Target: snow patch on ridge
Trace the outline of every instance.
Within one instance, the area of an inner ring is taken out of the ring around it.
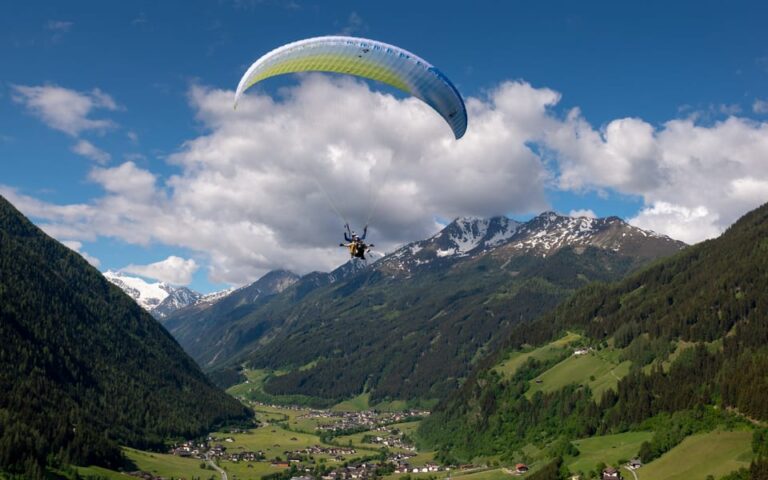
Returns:
[[[127,275],[109,270],[103,274],[108,280],[122,289],[138,303],[145,310],[150,311],[164,301],[170,294],[173,288],[169,285],[163,282],[158,282],[150,283],[140,278]]]

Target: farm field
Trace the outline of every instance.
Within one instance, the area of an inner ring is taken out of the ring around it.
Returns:
[[[277,425],[272,424],[249,430],[247,433],[230,434],[221,432],[212,434],[218,438],[231,437],[234,442],[218,442],[226,446],[228,452],[249,451],[263,451],[267,459],[272,459],[276,457],[284,457],[284,451],[301,449],[322,443],[317,435],[289,431]]]
[[[495,370],[505,376],[510,377],[530,358],[538,360],[547,360],[555,358],[563,353],[568,345],[581,338],[577,333],[570,333],[559,339],[541,347],[527,351],[519,352],[513,352],[510,356],[495,367]]]
[[[282,408],[263,405],[256,405],[252,407],[256,413],[259,420],[267,423],[282,422],[286,423],[291,431],[292,430],[309,434],[314,434],[322,420],[318,418],[301,418],[311,411],[308,409],[296,409]]]
[[[284,370],[247,369],[243,372],[247,381],[230,387],[225,391],[235,397],[240,399],[288,405],[295,404],[307,404],[318,403],[317,399],[301,395],[271,395],[264,390],[264,384],[269,376],[277,376],[289,373]]]
[[[598,399],[606,389],[615,388],[619,380],[629,372],[631,362],[627,361],[620,363],[615,363],[608,359],[611,357],[600,352],[590,352],[583,355],[577,356],[573,355],[554,366],[534,379],[525,395],[530,399],[537,391],[549,392],[558,390],[569,384],[575,383],[589,386]]]
[[[271,467],[270,463],[258,462],[249,463],[243,462],[236,463],[227,461],[221,461],[219,466],[229,474],[229,478],[241,480],[260,480],[262,476],[282,471],[282,468]],[[215,480],[220,480],[221,476],[217,473],[212,471],[211,473],[215,475]]]
[[[95,466],[90,466],[88,467],[76,467],[78,474],[84,477],[93,476],[106,478],[109,480],[131,480],[137,478],[104,468]],[[5,478],[1,475],[0,473],[0,478]]]
[[[509,478],[517,478],[506,473],[499,468],[488,470],[463,472],[459,470],[437,472],[419,473],[409,473],[410,477],[415,480],[420,479],[436,478],[440,479],[449,478],[459,478],[463,480],[495,480]],[[383,477],[386,480],[398,480],[407,474],[398,473]]]
[[[359,450],[361,449],[368,450],[372,452],[378,451],[383,446],[372,443],[364,443],[363,438],[367,435],[376,435],[376,432],[367,431],[350,435],[336,437],[335,442],[343,446],[348,446],[350,445]],[[393,451],[401,451],[398,449],[393,449]]]
[[[572,472],[588,472],[595,469],[596,465],[601,462],[614,467],[620,459],[628,460],[636,456],[642,443],[650,440],[653,434],[652,432],[628,432],[619,434],[593,437],[572,442],[580,452],[579,456],[567,458],[565,463]]]
[[[198,477],[208,478],[208,472],[217,476],[216,472],[200,468],[201,460],[196,459],[184,458],[173,455],[150,452],[146,452],[129,448],[124,448],[123,450],[126,456],[136,464],[139,470],[149,472],[157,476],[170,477],[178,477],[183,476],[187,478]]]
[[[254,390],[261,390],[264,382],[268,375],[267,370],[253,370],[247,369],[243,372],[246,377],[247,381],[233,386],[227,389],[227,393],[236,396],[247,397],[250,392]]]
[[[370,393],[363,393],[353,398],[337,404],[330,408],[334,411],[342,411],[355,412],[364,411],[369,409],[369,405]]]
[[[638,469],[637,473],[640,480],[681,480],[697,478],[704,479],[708,474],[718,478],[742,467],[748,467],[752,458],[751,443],[752,433],[748,431],[736,431],[730,432],[716,431],[708,433],[693,435],[658,459]]]

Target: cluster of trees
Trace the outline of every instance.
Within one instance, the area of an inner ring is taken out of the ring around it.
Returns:
[[[494,377],[489,369],[504,355],[504,349],[488,357],[454,397],[441,403],[434,414],[421,425],[422,436],[448,454],[465,458],[516,447],[524,440],[582,436],[639,428],[648,419],[677,412],[701,416],[700,406],[718,404],[760,420],[768,420],[768,324],[765,320],[768,299],[768,205],[748,214],[718,239],[701,243],[614,284],[593,284],[579,291],[554,311],[514,329],[505,343],[507,350],[550,341],[566,330],[578,330],[598,343],[611,339],[617,347],[624,347],[623,358],[634,361],[634,370],[619,382],[617,391],[608,391],[599,399],[592,399],[587,389],[570,386],[558,392],[535,396],[529,401],[522,395],[528,384],[518,377],[509,381]],[[662,452],[695,427],[679,425],[679,432],[661,432],[643,451],[649,458]],[[695,344],[683,350],[667,370],[657,363],[648,373],[638,368],[654,359],[664,359],[679,340]]]
[[[647,463],[659,457],[677,445],[686,437],[696,432],[715,429],[723,420],[732,421],[733,417],[724,417],[711,410],[700,406],[694,409],[676,412],[672,414],[666,413],[659,414],[643,424],[643,427],[654,431],[653,437],[648,441],[642,443],[638,455],[643,462]]]
[[[166,438],[174,436],[196,436],[225,421],[247,418],[251,413],[236,401],[215,388],[163,328],[119,289],[108,282],[78,254],[49,238],[0,197],[0,393],[0,470],[30,478],[43,478],[47,467],[67,464],[117,466],[123,462],[119,444],[145,448],[160,447]]]

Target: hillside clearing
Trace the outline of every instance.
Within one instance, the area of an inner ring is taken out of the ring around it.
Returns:
[[[708,433],[693,435],[658,459],[637,470],[639,480],[683,480],[697,478],[705,478],[708,474],[718,478],[742,467],[748,468],[752,458],[751,445],[752,432],[748,431],[736,431],[732,432],[717,431]]]
[[[523,365],[529,358],[544,361],[556,358],[563,353],[570,344],[581,338],[578,334],[570,332],[561,338],[541,347],[526,351],[519,351],[511,353],[509,357],[496,366],[495,370],[505,376],[510,377],[514,375],[519,367]]]
[[[602,352],[590,352],[583,355],[569,357],[535,378],[526,394],[529,399],[538,391],[549,392],[556,391],[572,383],[589,386],[597,399],[606,390],[610,388],[615,389],[619,379],[628,373],[631,362],[614,363],[608,359],[609,355]]]
[[[619,434],[592,437],[572,442],[580,452],[579,456],[566,459],[566,464],[570,471],[586,473],[594,469],[599,462],[615,466],[620,459],[628,460],[636,456],[642,443],[651,440],[653,432],[628,432]]]

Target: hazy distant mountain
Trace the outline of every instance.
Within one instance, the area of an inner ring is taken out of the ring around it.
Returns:
[[[203,434],[224,420],[247,417],[248,412],[241,404],[214,387],[197,366],[159,323],[75,252],[49,237],[25,218],[9,203],[0,196],[0,393],[0,472],[18,473],[20,478],[42,478],[45,461],[59,461],[64,463],[114,465],[121,460],[120,446],[161,446],[168,437],[187,437]]]
[[[652,259],[678,252],[685,244],[631,226],[617,218],[597,219],[563,217],[547,212],[523,224],[503,217],[457,219],[431,238],[406,245],[374,263],[350,262],[329,273],[310,273],[283,291],[254,302],[219,302],[201,314],[189,307],[172,315],[165,324],[183,346],[207,370],[246,363],[259,368],[294,370],[290,374],[272,378],[266,386],[271,393],[297,393],[336,399],[360,393],[366,384],[373,398],[440,397],[458,385],[479,353],[491,347],[514,323],[539,316],[576,289],[593,280],[614,280]]]

